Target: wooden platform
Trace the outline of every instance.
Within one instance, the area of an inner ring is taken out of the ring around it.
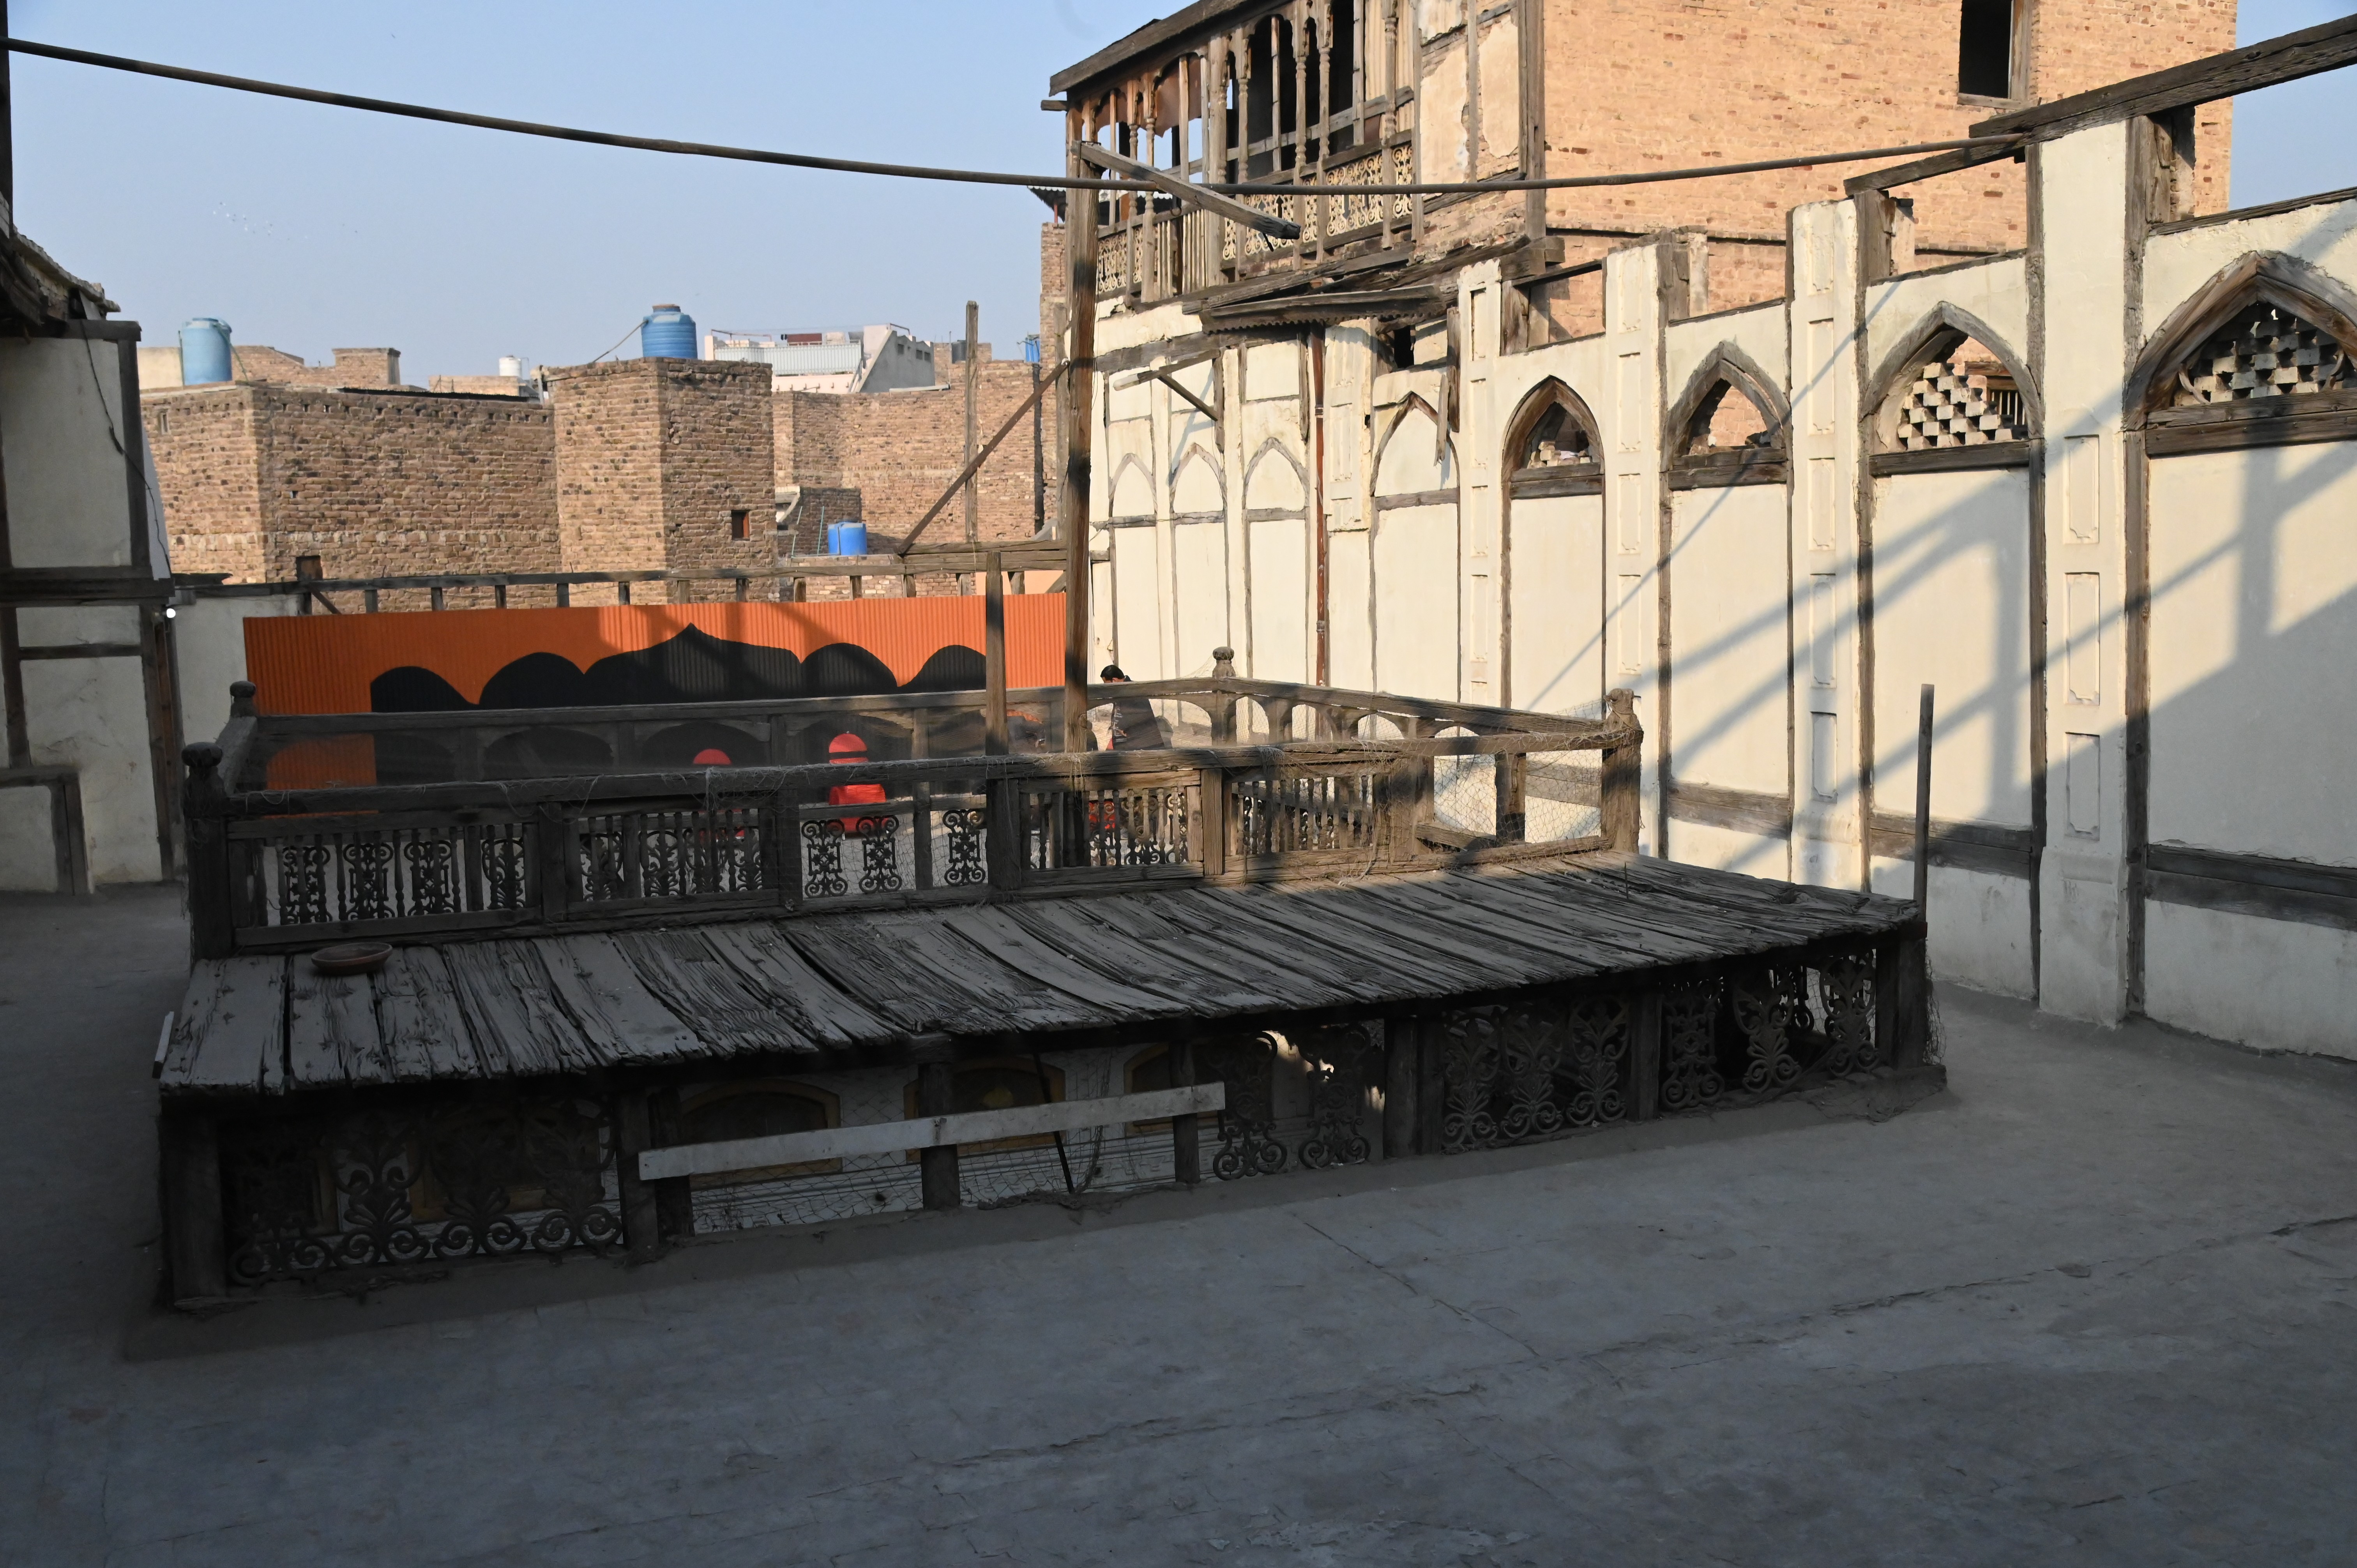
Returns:
[[[950,1043],[1085,1044],[1234,1030],[1248,1024],[1335,1022],[1423,1003],[1480,1004],[1538,989],[1625,978],[1653,984],[1708,967],[1887,940],[1913,923],[1912,905],[1862,894],[1776,883],[1612,851],[1473,868],[1271,886],[1193,886],[1120,894],[403,947],[375,976],[324,978],[301,953],[199,960],[159,1073],[167,1096],[279,1096],[396,1084],[527,1079],[780,1057],[814,1066],[902,1063]]]

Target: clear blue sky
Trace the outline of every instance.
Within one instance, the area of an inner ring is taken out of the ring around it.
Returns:
[[[490,372],[502,352],[553,364],[586,360],[623,335],[653,301],[680,302],[705,327],[800,329],[894,319],[931,338],[955,336],[970,296],[1002,354],[1036,326],[1038,201],[1025,191],[910,183],[595,148],[396,120],[16,57],[13,64],[18,217],[68,268],[100,281],[158,343],[191,315],[226,317],[240,338],[324,360],[335,345],[401,348],[405,377]],[[204,4],[202,0],[12,0],[9,24],[18,37],[255,77],[557,124],[895,161],[1047,172],[1060,164],[1058,119],[1037,110],[1048,77],[1178,0],[915,0],[903,6],[716,0],[662,6],[544,0]],[[2344,122],[2351,84],[2344,74],[2277,89],[2237,107],[2235,199],[2240,205],[2357,183],[2357,147],[2324,128]],[[2341,8],[2303,0],[2244,0],[2245,40],[2315,24]]]

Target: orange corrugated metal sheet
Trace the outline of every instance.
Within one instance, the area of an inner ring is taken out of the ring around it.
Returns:
[[[391,670],[416,667],[440,676],[468,702],[479,702],[487,681],[515,660],[535,653],[555,653],[584,671],[598,660],[654,647],[694,627],[713,639],[791,651],[802,660],[828,645],[849,644],[872,653],[905,685],[944,647],[984,648],[984,598],[974,596],[865,599],[807,604],[755,602],[259,618],[245,621],[247,670],[265,714],[370,712],[371,682]],[[1063,595],[1012,595],[1006,599],[1008,682],[1013,687],[1057,685],[1062,680]]]

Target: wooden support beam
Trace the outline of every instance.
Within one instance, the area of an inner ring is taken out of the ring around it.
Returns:
[[[943,1142],[932,1135],[959,1119],[953,1115],[953,1066],[948,1061],[932,1061],[919,1067],[918,1093],[920,1122],[879,1125],[879,1133],[897,1143],[914,1130],[922,1142],[899,1144],[900,1149],[917,1147],[920,1151],[921,1202],[930,1210],[954,1210],[962,1206],[957,1140]],[[785,1163],[766,1147],[757,1155],[748,1145],[773,1145],[790,1141],[794,1135],[779,1138],[742,1141],[737,1152],[708,1156],[761,1165]],[[852,1129],[835,1129],[838,1145],[855,1144],[858,1141]],[[897,1152],[862,1149],[857,1152]]]
[[[167,1297],[178,1305],[216,1300],[227,1294],[227,1255],[217,1122],[210,1116],[167,1110],[158,1120]]]
[[[2151,115],[2227,98],[2357,63],[2357,13],[2308,28],[1984,121],[1970,128],[1973,137],[2023,133],[2041,142],[2096,124],[2139,115]]]
[[[995,552],[987,556],[985,573],[985,755],[1006,755],[1008,750],[1006,631],[1004,592],[1005,575],[999,556]]]
[[[1638,847],[1641,819],[1641,734],[1638,738],[1601,751],[1600,817],[1603,834],[1609,848],[1632,853]],[[1617,731],[1635,730],[1634,693],[1617,688],[1608,693],[1608,721]]]
[[[1174,1178],[1180,1185],[1192,1187],[1201,1183],[1200,1123],[1198,1113],[1184,1110],[1169,1118],[1173,1142]],[[1172,1042],[1167,1048],[1171,1087],[1177,1090],[1195,1088],[1194,1046],[1191,1040],[1182,1039]],[[1220,1086],[1223,1104],[1224,1086]]]
[[[1870,192],[1886,192],[1899,187],[2007,159],[2020,160],[2023,155],[2019,145],[1955,149],[1846,178],[1845,193],[1852,197]]]
[[[1087,700],[1091,574],[1089,555],[1096,301],[1097,228],[1094,194],[1071,201],[1066,221],[1066,307],[1068,343],[1063,369],[1068,379],[1062,407],[1066,464],[1057,518],[1065,547],[1064,576],[1065,629],[1062,717],[1064,751],[1077,754],[1091,748]],[[1076,114],[1068,118],[1069,169],[1075,175],[1082,173],[1082,119]]]
[[[1236,199],[1200,188],[1182,177],[1108,151],[1092,143],[1081,142],[1075,145],[1081,160],[1100,169],[1145,183],[1185,204],[1281,240],[1290,241],[1301,238],[1302,229],[1297,223],[1262,211]]]
[[[651,1145],[651,1113],[648,1090],[637,1090],[621,1093],[615,1105],[620,1207],[627,1252],[635,1261],[650,1261],[661,1251],[662,1242],[655,1188],[640,1176],[640,1157]]]

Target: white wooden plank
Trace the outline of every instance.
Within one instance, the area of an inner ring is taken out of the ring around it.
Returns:
[[[640,1179],[651,1180],[1089,1129],[1187,1114],[1214,1113],[1224,1107],[1224,1085],[1211,1083],[1088,1101],[1050,1102],[1047,1104],[646,1150],[640,1156]]]

